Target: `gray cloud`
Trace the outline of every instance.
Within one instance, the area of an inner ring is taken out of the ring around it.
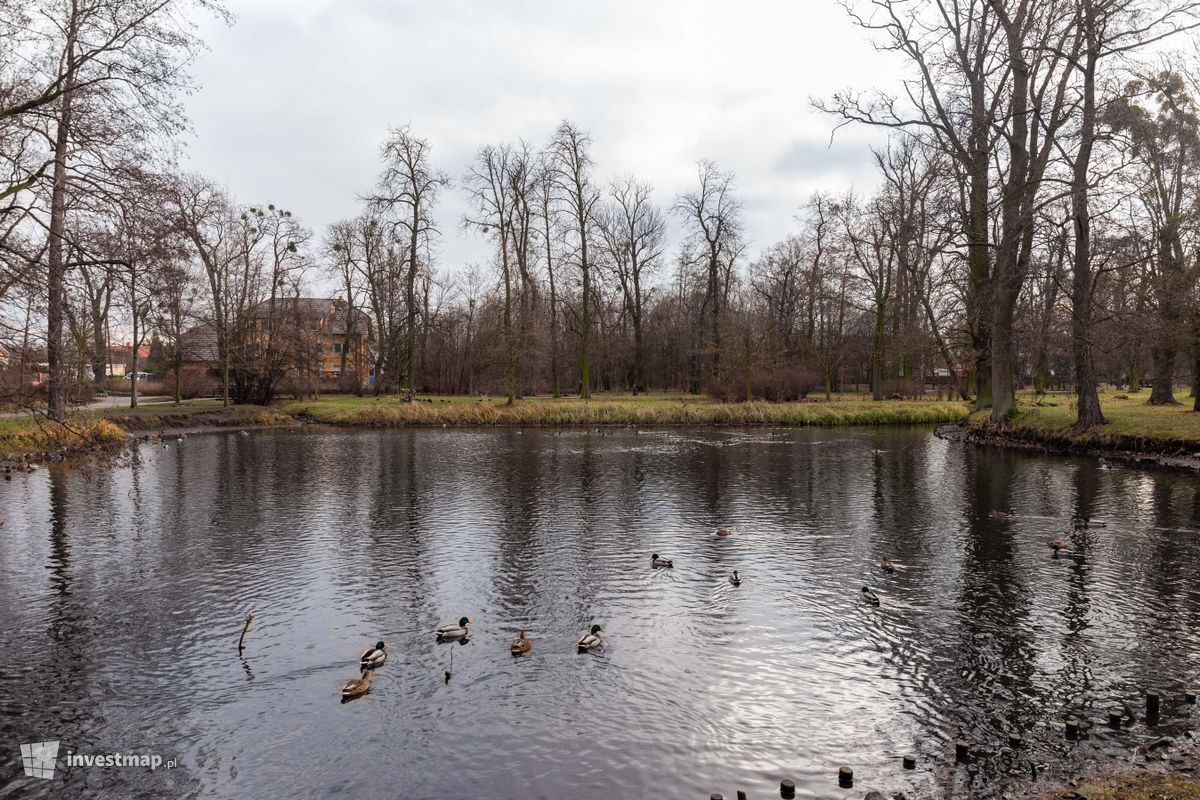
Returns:
[[[432,142],[437,165],[457,179],[482,144],[524,138],[540,145],[563,117],[591,131],[600,178],[632,172],[654,183],[662,205],[692,184],[696,159],[711,158],[735,172],[746,200],[748,231],[758,248],[787,234],[797,209],[818,187],[839,190],[871,181],[869,132],[842,132],[827,150],[831,120],[809,109],[807,97],[828,95],[846,85],[871,86],[884,71],[879,57],[834,3],[782,3],[759,0],[733,4],[704,0],[618,0],[587,4],[547,0],[414,2],[410,0],[258,0],[237,10],[241,19],[231,28],[205,22],[202,30],[212,50],[195,69],[203,88],[189,99],[195,130],[189,167],[225,183],[241,200],[284,204],[316,230],[358,212],[357,195],[370,189],[378,170],[377,149],[388,128],[408,123]],[[445,235],[440,250],[443,269],[488,260],[487,244],[458,230],[466,196],[452,188],[437,212]]]

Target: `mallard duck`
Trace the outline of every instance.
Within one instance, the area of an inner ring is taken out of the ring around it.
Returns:
[[[1012,516],[1011,512],[999,511],[1000,510],[995,510],[990,512],[989,516],[993,518],[1007,518]]]
[[[510,652],[514,656],[529,652],[532,648],[532,642],[526,637],[526,631],[522,630],[519,637],[512,642],[510,646]]]
[[[373,673],[372,669],[367,671],[357,678],[347,679],[341,688],[340,692],[343,699],[352,699],[366,694],[370,688],[370,679]]]
[[[878,595],[871,590],[868,586],[863,586],[861,590],[861,600],[865,603],[874,606],[879,606],[880,602]]]
[[[734,570],[729,577],[729,582],[734,586],[738,586],[741,584],[741,580],[740,575],[738,570]]]
[[[469,634],[468,626],[472,624],[472,620],[465,616],[460,618],[456,624],[450,623],[439,626],[436,630],[436,636],[439,641],[443,640],[460,639],[466,638]]]
[[[583,635],[578,642],[577,647],[579,652],[585,652],[603,645],[603,641],[600,635],[603,629],[600,625],[594,624],[591,628],[589,633]]]
[[[673,560],[662,558],[656,553],[651,555],[651,566],[655,568],[673,568]]]
[[[1047,546],[1053,550],[1054,557],[1057,558],[1062,551],[1070,552],[1069,543],[1060,539],[1055,539],[1047,542]]]
[[[388,653],[387,647],[381,639],[372,647],[368,647],[362,654],[360,658],[360,667],[365,670],[371,669],[372,670],[380,666],[386,661]]]
[[[884,559],[880,565],[881,570],[886,573],[894,573],[896,569],[895,565],[889,559]]]
[[[727,537],[733,535],[733,530],[729,528],[718,528],[716,531],[716,535],[722,537]]]

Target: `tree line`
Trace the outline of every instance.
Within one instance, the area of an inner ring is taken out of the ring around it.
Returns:
[[[1000,425],[1014,412],[1017,388],[1073,390],[1080,430],[1104,421],[1098,386],[1107,381],[1137,393],[1148,383],[1148,403],[1174,403],[1177,383],[1189,379],[1200,411],[1200,230],[1200,115],[1191,54],[1200,3],[1160,0],[881,0],[845,3],[850,20],[904,68],[895,89],[850,89],[811,101],[835,126],[866,125],[888,130],[887,142],[871,153],[879,180],[874,191],[820,191],[798,200],[794,230],[777,243],[751,243],[735,173],[709,160],[698,161],[690,189],[662,198],[647,180],[595,162],[590,133],[565,120],[539,141],[488,142],[451,175],[415,127],[396,127],[381,144],[378,180],[360,192],[358,214],[314,232],[280,206],[240,203],[214,181],[175,168],[187,65],[201,46],[190,21],[198,10],[224,17],[224,8],[201,0],[6,0],[0,11],[0,312],[17,393],[26,391],[26,362],[45,352],[49,414],[62,419],[73,386],[103,382],[114,327],[136,347],[154,336],[180,395],[186,336],[201,326],[210,336],[223,396],[230,402],[269,402],[279,391],[318,392],[312,366],[320,350],[292,313],[316,285],[336,285],[347,338],[369,332],[370,382],[345,372],[336,389],[362,393],[463,393],[588,395],[597,390],[694,392],[729,400],[789,400],[864,385],[874,398],[922,396],[930,386],[972,402]],[[484,264],[440,264],[438,241],[449,234],[481,237],[492,254]],[[466,192],[471,210],[460,219],[446,219],[439,204],[450,188]]]

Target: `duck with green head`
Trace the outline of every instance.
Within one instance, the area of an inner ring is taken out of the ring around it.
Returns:
[[[578,652],[585,652],[594,649],[603,645],[603,641],[600,635],[603,629],[599,624],[592,625],[589,633],[584,634],[578,642]]]
[[[386,661],[387,655],[387,647],[384,641],[380,640],[373,646],[366,649],[362,654],[360,658],[360,665],[363,670],[374,669],[380,666]]]
[[[863,603],[875,606],[880,606],[880,601],[878,595],[867,586],[863,586],[861,590],[861,599]]]
[[[458,620],[457,624],[450,623],[439,626],[436,630],[436,636],[439,641],[461,639],[465,639],[469,634],[469,626],[473,621],[464,615]]]

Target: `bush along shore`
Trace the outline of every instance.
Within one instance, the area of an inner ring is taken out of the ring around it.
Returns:
[[[1192,411],[1190,405],[1150,405],[1146,402],[1147,392],[1133,395],[1110,391],[1101,396],[1107,422],[1081,433],[1074,430],[1074,410],[1069,398],[1050,396],[1023,398],[1019,401],[1017,414],[1002,427],[997,427],[985,413],[972,414],[962,425],[945,426],[937,430],[941,437],[981,444],[996,445],[1050,453],[1081,455],[1128,462],[1200,469],[1200,413]]]
[[[294,419],[276,409],[254,406],[213,407],[207,404],[177,406],[157,405],[131,410],[78,413],[62,424],[38,415],[5,418],[0,426],[0,463],[24,469],[41,462],[60,460],[71,454],[112,450],[123,446],[133,439],[213,429],[272,427],[296,424]]]
[[[697,397],[602,397],[585,402],[577,398],[527,398],[508,405],[502,400],[467,398],[435,398],[409,403],[390,398],[344,397],[280,403],[279,408],[289,414],[309,422],[346,426],[392,428],[405,427],[534,426],[728,426],[827,426],[930,425],[963,420],[969,408],[960,402],[890,400],[878,402],[847,398],[781,403],[724,403]]]

